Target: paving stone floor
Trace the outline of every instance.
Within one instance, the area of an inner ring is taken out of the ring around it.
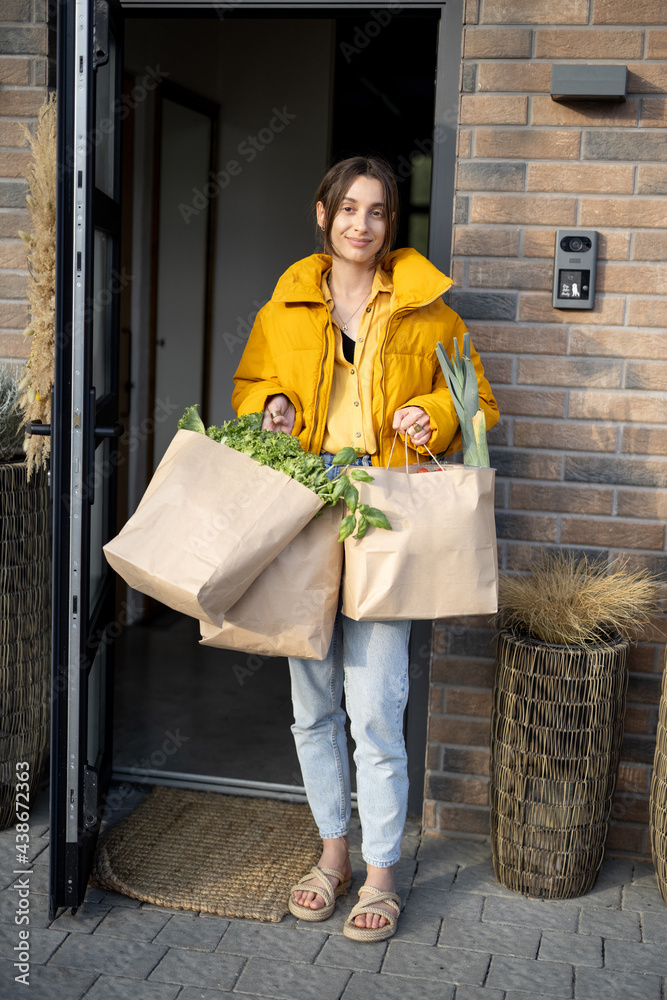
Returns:
[[[570,902],[527,899],[502,887],[494,878],[488,845],[463,840],[420,838],[416,824],[407,825],[397,882],[405,906],[396,936],[388,942],[362,946],[342,937],[342,923],[357,894],[340,901],[333,917],[322,924],[303,923],[288,915],[278,924],[222,918],[170,910],[91,888],[78,913],[63,912],[53,921],[48,920],[48,803],[43,792],[33,804],[31,820],[30,933],[30,987],[15,982],[14,954],[19,928],[14,921],[18,897],[14,885],[15,829],[0,832],[1,885],[0,898],[0,1000],[23,996],[32,1000],[214,1000],[232,996],[284,1000],[532,1000],[567,997],[571,1000],[667,1000],[667,905],[661,900],[651,864],[606,860],[592,892]],[[363,871],[357,828],[353,836],[355,883],[359,887]]]

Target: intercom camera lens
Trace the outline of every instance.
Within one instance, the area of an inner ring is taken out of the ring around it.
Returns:
[[[580,251],[583,247],[583,243],[581,239],[574,237],[569,240],[569,247],[571,251],[576,252]]]

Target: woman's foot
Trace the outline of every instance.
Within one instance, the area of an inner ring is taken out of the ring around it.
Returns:
[[[343,882],[351,879],[352,871],[349,856],[349,843],[347,837],[341,838],[324,840],[322,854],[318,863],[318,867],[323,868],[334,869],[344,876]],[[323,908],[326,904],[325,898],[315,890],[322,885],[321,879],[314,877],[306,878],[301,881],[313,885],[313,891],[297,891],[293,893],[293,899],[297,905],[315,910]],[[338,879],[330,875],[325,875],[332,890],[336,889],[340,883]]]
[[[395,892],[395,883],[393,871],[393,867],[385,867],[379,868],[368,864],[365,884],[381,891]],[[386,918],[376,913],[361,913],[354,920],[355,925],[360,928],[375,929],[385,926],[388,922]],[[376,908],[382,910],[395,919],[396,913],[395,909],[388,905],[380,903]],[[374,905],[370,894],[365,897],[370,905]]]

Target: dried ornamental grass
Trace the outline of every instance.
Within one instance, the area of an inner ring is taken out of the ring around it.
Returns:
[[[499,586],[499,606],[504,626],[551,644],[584,645],[610,642],[615,635],[634,640],[660,607],[660,584],[645,570],[629,570],[626,559],[609,568],[569,553],[548,553],[534,568],[529,576],[501,575]]]
[[[51,392],[54,376],[55,327],[55,262],[57,163],[56,142],[56,96],[52,93],[39,112],[39,120],[34,134],[24,125],[24,131],[31,144],[34,159],[25,175],[31,191],[26,197],[33,227],[33,234],[18,232],[20,236],[29,247],[27,257],[30,276],[27,293],[30,308],[31,322],[23,333],[31,339],[31,346],[22,381],[20,404],[24,411],[24,423],[34,422],[51,423]],[[34,435],[26,439],[28,479],[36,468],[45,467],[50,449],[50,437]]]
[[[18,407],[19,387],[17,379],[13,371],[6,366],[0,364],[0,462],[11,461],[21,449],[23,435],[21,430],[22,424],[22,413]]]

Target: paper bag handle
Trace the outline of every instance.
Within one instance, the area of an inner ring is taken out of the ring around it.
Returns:
[[[397,429],[393,440],[387,467],[388,469],[391,464],[391,460],[396,442],[399,433]],[[443,467],[435,456],[430,450],[427,445],[424,445],[429,454],[441,471],[445,471]],[[404,439],[405,449],[405,459],[406,473],[408,473],[408,457],[407,434]]]

